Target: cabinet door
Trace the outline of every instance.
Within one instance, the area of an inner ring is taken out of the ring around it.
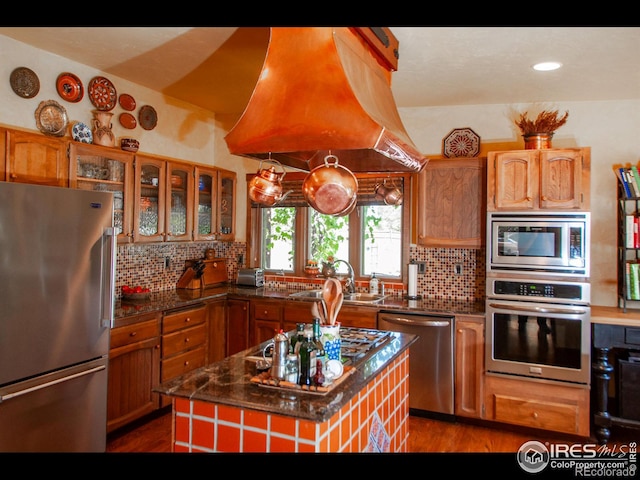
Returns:
[[[313,319],[313,315],[311,312],[311,307],[314,302],[286,301],[284,305],[282,328],[286,332],[295,331],[298,323],[312,324]]]
[[[217,232],[216,228],[217,224],[217,191],[218,175],[216,170],[212,169],[196,167],[195,172],[196,183],[195,188],[195,201],[194,240],[217,240]]]
[[[118,327],[114,327],[111,331],[111,349],[109,353],[109,360],[107,406],[107,431],[110,432],[152,412],[159,407],[159,395],[152,390],[160,383],[160,351],[159,320],[155,314],[147,314],[136,318],[135,322]]]
[[[209,338],[208,343],[208,358],[207,363],[211,363],[219,361],[226,357],[226,307],[227,303],[226,299],[210,301],[207,305],[207,314]]]
[[[170,241],[188,241],[192,239],[193,225],[194,179],[194,167],[186,164],[168,162],[165,190],[168,192],[167,199],[165,224],[167,224],[165,240]]]
[[[482,404],[483,398],[484,352],[484,335],[485,321],[483,316],[463,316],[457,315],[455,321],[455,403],[455,414],[467,417],[482,418],[483,412]]]
[[[540,150],[540,200],[540,207],[547,209],[589,209],[588,205],[584,207],[584,200],[590,197],[583,194],[583,156],[581,149],[555,149],[553,150]],[[588,163],[584,168],[589,169]]]
[[[133,229],[132,225],[133,209],[132,195],[133,191],[133,155],[109,148],[96,145],[74,142],[70,143],[70,157],[69,186],[76,189],[111,191],[114,195],[114,223],[119,243],[127,243],[133,241]]]
[[[281,327],[283,304],[282,300],[251,300],[250,330],[249,328],[251,345],[257,345],[265,341],[272,339],[277,332]]]
[[[6,129],[0,128],[0,181],[7,181],[7,176],[6,172],[7,166],[6,160],[7,148],[6,149],[8,133]]]
[[[68,173],[69,169],[69,161],[67,155],[67,143],[61,139],[18,131],[8,130],[8,143],[6,165],[6,181],[66,187],[69,185]]]
[[[154,242],[163,241],[165,237],[165,201],[166,161],[140,155],[136,155],[135,160],[134,215],[134,242]]]
[[[227,345],[227,350],[226,355],[229,356],[249,348],[249,301],[236,299],[227,299],[227,319],[226,323]]]
[[[487,211],[506,210],[520,210],[538,208],[537,199],[539,188],[538,150],[522,150],[520,151],[490,152],[488,157],[487,176]]]
[[[340,323],[340,325],[344,327],[363,328],[368,328],[373,329],[377,328],[377,310],[369,308],[350,305],[343,305],[340,310],[336,321]]]
[[[219,233],[219,240],[229,241],[234,239],[235,235],[235,202],[236,180],[236,173],[224,170],[218,170],[218,184],[217,205],[218,213],[217,230]]]
[[[481,248],[485,241],[486,197],[486,158],[456,158],[452,159],[432,159],[418,176],[418,244],[430,247],[455,248]]]

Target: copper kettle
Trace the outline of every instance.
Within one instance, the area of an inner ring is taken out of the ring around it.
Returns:
[[[293,190],[283,193],[282,181],[286,172],[280,163],[271,159],[267,161],[274,163],[270,168],[262,168],[262,160],[257,174],[250,182],[248,188],[248,192],[251,199],[255,202],[268,206],[272,206],[284,200]],[[282,169],[281,173],[276,173],[276,165]]]

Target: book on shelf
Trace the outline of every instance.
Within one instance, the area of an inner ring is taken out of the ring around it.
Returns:
[[[626,169],[626,171],[628,182],[630,189],[631,192],[634,197],[640,197],[640,188],[637,183],[638,179],[637,179],[633,170],[633,167],[631,167]]]
[[[630,292],[629,299],[632,300],[640,300],[640,263],[636,261],[633,262],[629,262],[629,288]]]
[[[636,191],[638,196],[640,197],[640,172],[637,167],[636,165],[632,165],[630,168],[633,174],[635,181],[635,185],[637,189]]]
[[[635,248],[635,242],[634,235],[636,228],[636,220],[635,215],[631,214],[627,214],[625,217],[625,248]]]
[[[631,298],[631,289],[630,285],[631,281],[631,273],[630,262],[626,261],[628,262],[625,262],[625,290],[624,294],[626,295],[626,299],[630,300]]]
[[[626,169],[623,167],[619,167],[617,173],[618,178],[622,185],[626,196],[626,198],[633,198],[633,195],[628,182],[628,178],[626,174]]]

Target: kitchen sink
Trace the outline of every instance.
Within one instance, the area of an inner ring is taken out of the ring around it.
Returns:
[[[364,293],[359,293],[347,294],[345,293],[343,297],[343,304],[375,304],[380,302],[385,299],[387,295]],[[308,290],[294,293],[289,295],[290,297],[322,299],[322,290]]]

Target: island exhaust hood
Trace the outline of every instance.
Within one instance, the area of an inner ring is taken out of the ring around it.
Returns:
[[[283,165],[306,171],[323,164],[327,155],[334,155],[339,159],[339,163],[353,172],[419,172],[429,160],[417,150],[406,132],[399,116],[391,90],[391,69],[370,47],[369,43],[354,28],[312,27],[273,27],[264,64],[257,83],[244,113],[225,138],[229,151],[233,154],[258,159],[275,159]]]

